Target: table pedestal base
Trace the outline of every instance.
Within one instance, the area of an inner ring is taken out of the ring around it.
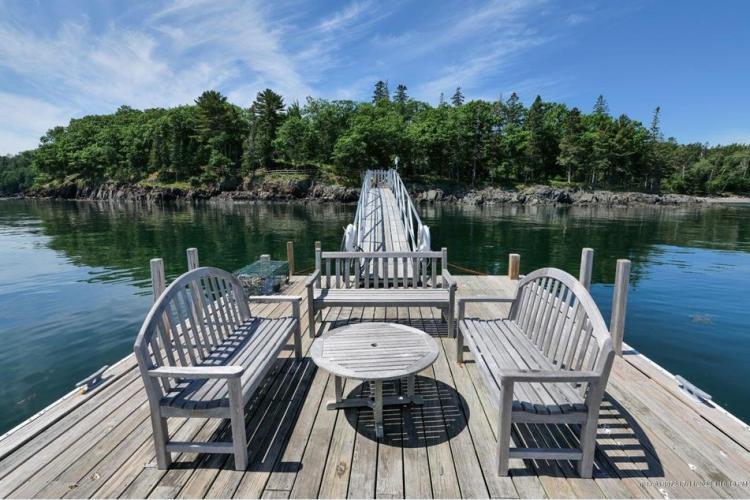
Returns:
[[[343,379],[340,377],[335,377],[336,389],[336,401],[329,401],[325,407],[329,410],[364,407],[368,407],[373,409],[375,424],[375,433],[377,438],[384,438],[383,419],[383,406],[406,405],[414,404],[419,405],[423,404],[423,396],[415,394],[415,379],[413,374],[408,379],[406,395],[386,396],[384,397],[382,393],[382,381],[371,382],[374,387],[374,397],[370,398],[343,398]]]

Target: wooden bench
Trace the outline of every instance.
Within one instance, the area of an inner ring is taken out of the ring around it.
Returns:
[[[135,341],[134,349],[149,401],[157,463],[160,469],[169,468],[172,452],[202,452],[234,454],[236,470],[247,469],[247,449],[244,407],[276,359],[277,355],[293,334],[296,358],[301,358],[300,317],[301,296],[261,296],[247,297],[239,281],[232,274],[217,268],[201,267],[183,274],[166,289],[151,308]],[[167,417],[230,418],[233,442],[185,442],[169,441]],[[292,316],[272,319],[252,316],[249,303],[292,303]]]
[[[315,319],[318,312],[328,307],[433,307],[441,309],[445,315],[450,336],[454,335],[454,311],[456,284],[447,267],[447,250],[416,252],[326,252],[316,249],[316,269],[306,282],[308,299],[309,331],[311,337],[316,336]]]
[[[572,276],[558,269],[546,268],[535,271],[519,281],[515,298],[481,297],[466,297],[458,299],[459,321],[457,343],[457,362],[463,362],[464,343],[469,347],[499,409],[497,453],[498,474],[507,475],[509,458],[578,460],[580,477],[591,478],[599,410],[614,358],[612,340],[600,312],[586,288]],[[509,448],[512,423],[527,424],[559,424],[580,425],[580,448]],[[466,318],[466,304],[482,302],[511,302],[508,319],[479,320]]]

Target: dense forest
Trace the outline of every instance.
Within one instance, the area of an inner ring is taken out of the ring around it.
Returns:
[[[410,98],[405,85],[399,85],[391,95],[386,82],[377,82],[371,102],[307,98],[307,102],[286,104],[281,96],[269,89],[260,92],[247,109],[231,103],[217,91],[205,91],[193,104],[173,108],[138,110],[123,105],[114,114],[85,116],[49,130],[41,139],[38,149],[0,158],[0,192],[13,193],[37,186],[66,182],[132,184],[142,182],[231,189],[263,169],[304,169],[332,182],[357,183],[361,169],[391,166],[396,161],[404,178],[426,182],[450,182],[468,186],[558,183],[593,188],[709,194],[750,192],[750,145],[709,146],[702,144],[678,144],[674,138],[664,139],[659,127],[660,109],[656,107],[649,127],[624,115],[612,117],[604,97],[599,96],[589,113],[558,103],[544,101],[538,96],[527,108],[514,92],[507,99],[466,101],[459,87],[448,101],[441,96],[437,107]]]

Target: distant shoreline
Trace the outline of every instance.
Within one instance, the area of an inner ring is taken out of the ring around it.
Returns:
[[[299,180],[276,180],[249,186],[239,190],[221,191],[217,189],[105,184],[98,186],[85,186],[69,184],[52,188],[41,188],[22,194],[23,198],[86,200],[118,200],[138,202],[164,203],[201,200],[236,201],[311,201],[351,203],[357,201],[359,194],[358,188]],[[493,187],[478,189],[413,184],[408,187],[416,204],[426,204],[438,202],[468,205],[541,205],[580,206],[670,206],[713,204],[750,204],[750,197],[740,196],[721,197],[610,191],[536,185],[521,190]]]
[[[701,197],[706,203],[721,204],[750,204],[750,197],[740,196],[732,196],[722,197],[718,196],[716,197]]]

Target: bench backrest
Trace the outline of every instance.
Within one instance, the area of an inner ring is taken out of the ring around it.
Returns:
[[[326,252],[316,249],[316,270],[320,270],[320,278],[316,285],[323,288],[412,288],[443,287],[443,281],[441,277],[443,269],[448,269],[447,250],[415,252]]]
[[[614,355],[612,340],[599,310],[589,292],[579,281],[569,274],[561,270],[553,268],[543,268],[529,274],[519,281],[517,295],[510,312],[510,317],[554,366],[562,370],[592,370],[608,377]]]
[[[151,308],[135,341],[134,351],[142,373],[148,378],[145,371],[161,366],[193,366],[201,362],[231,335],[241,323],[250,318],[250,311],[247,298],[241,284],[234,275],[218,268],[201,267],[181,275],[164,291]],[[163,379],[165,392],[169,391],[169,379]]]

